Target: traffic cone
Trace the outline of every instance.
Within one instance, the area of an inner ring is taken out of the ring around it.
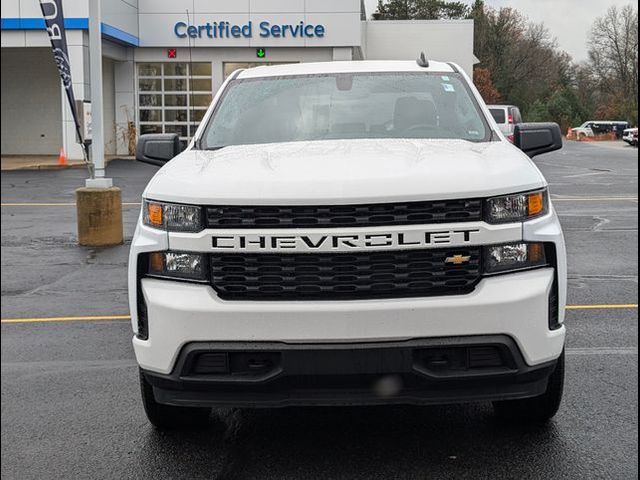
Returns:
[[[60,151],[58,161],[58,165],[63,166],[67,166],[67,163],[65,153],[63,148],[61,148]]]

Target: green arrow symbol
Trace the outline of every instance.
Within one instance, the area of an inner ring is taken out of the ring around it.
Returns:
[[[257,58],[265,58],[266,54],[266,52],[264,48],[260,48],[256,49],[256,54]]]

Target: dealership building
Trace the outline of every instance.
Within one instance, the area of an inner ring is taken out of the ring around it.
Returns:
[[[395,60],[414,59],[424,50],[430,59],[456,62],[469,73],[477,61],[473,53],[473,22],[469,20],[417,21],[374,21],[360,0],[102,0],[102,49],[105,149],[106,155],[130,155],[137,135],[145,133],[176,133],[186,142],[193,134],[215,92],[227,76],[236,69],[268,64],[373,59]],[[1,23],[1,155],[55,155],[63,147],[69,159],[82,159],[72,119],[53,58],[38,0],[1,0]],[[89,70],[89,0],[63,0],[74,94],[77,101],[89,101],[91,88]]]

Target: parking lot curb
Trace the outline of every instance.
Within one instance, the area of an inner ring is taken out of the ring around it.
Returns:
[[[19,165],[1,166],[0,171],[4,172],[13,171],[37,171],[42,170],[46,171],[55,170],[64,170],[69,169],[86,168],[87,164],[84,162],[72,162],[65,165],[61,165],[56,163],[39,163],[23,165]],[[114,160],[118,160],[133,161],[135,157],[121,156],[105,159],[105,165]]]
[[[9,171],[26,171],[49,170],[62,170],[76,168],[80,168],[85,167],[86,163],[73,163],[65,165],[49,164],[39,164],[22,166],[18,166],[2,167],[0,171],[4,172]]]

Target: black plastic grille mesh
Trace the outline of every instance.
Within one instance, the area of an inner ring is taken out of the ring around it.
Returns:
[[[221,298],[232,300],[324,300],[378,298],[420,297],[469,293],[480,279],[480,248],[412,250],[381,252],[292,254],[210,254],[212,285]],[[446,263],[445,259],[455,255],[469,256],[470,260],[461,264]]]
[[[304,228],[382,226],[478,221],[482,219],[481,206],[483,202],[479,199],[452,200],[394,203],[350,205],[316,206],[212,206],[206,207],[206,215],[207,227],[214,228]]]

